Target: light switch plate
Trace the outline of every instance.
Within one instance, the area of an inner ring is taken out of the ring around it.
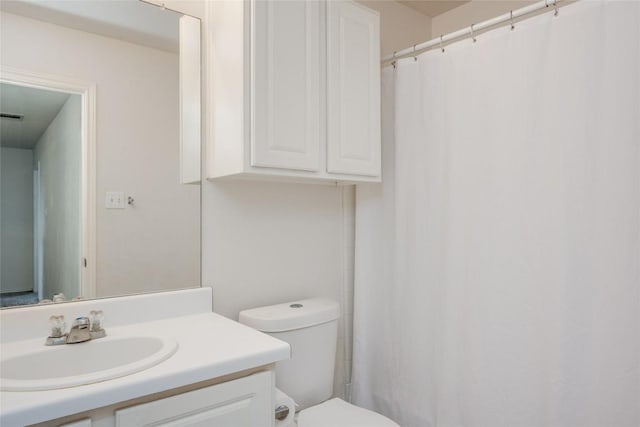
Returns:
[[[106,192],[106,196],[105,205],[106,209],[124,209],[125,207],[124,192]]]

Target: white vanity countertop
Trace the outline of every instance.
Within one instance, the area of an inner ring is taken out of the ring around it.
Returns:
[[[274,363],[290,357],[290,345],[211,312],[201,313],[113,327],[105,326],[108,335],[105,339],[129,336],[151,335],[168,337],[178,341],[179,348],[173,356],[157,365],[143,371],[119,378],[92,384],[56,390],[20,392],[0,392],[0,426],[7,427],[28,425],[110,405],[120,402]],[[3,346],[26,345],[28,340],[43,346],[45,336],[26,340],[2,343]]]

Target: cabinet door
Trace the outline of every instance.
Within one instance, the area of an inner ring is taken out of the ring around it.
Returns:
[[[263,372],[243,378],[143,404],[116,411],[116,427],[140,427],[144,426],[165,427],[244,427],[248,426],[263,427],[272,426],[273,414],[273,409],[271,405],[272,381],[270,372]]]
[[[320,167],[320,76],[321,41],[320,36],[321,10],[319,1],[253,1],[252,5],[253,21],[252,113],[251,166],[282,168],[311,171],[318,171]]]
[[[336,0],[327,2],[327,61],[328,131],[327,135],[328,163],[328,172],[335,173],[370,176],[379,176],[381,151],[380,138],[380,73],[379,18],[378,14],[353,2]]]

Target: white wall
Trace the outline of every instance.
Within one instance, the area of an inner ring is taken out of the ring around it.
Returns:
[[[203,284],[213,288],[213,311],[237,320],[238,312],[244,309],[319,296],[328,297],[341,302],[343,289],[342,188],[333,186],[241,181],[204,181],[203,189]],[[342,342],[342,320],[338,346],[334,393],[343,396],[345,354]]]
[[[341,289],[341,188],[333,186],[239,181],[214,181],[203,184],[203,284],[213,287],[214,311],[234,319],[244,309],[315,296],[325,296],[339,300]]]
[[[178,74],[178,58],[176,54],[45,23],[2,12],[0,33],[2,44],[0,61],[4,65],[37,72],[63,76],[97,84],[97,253],[97,293],[101,296],[193,286],[200,283],[200,224],[199,185],[179,185]],[[105,210],[104,205],[106,191],[122,191],[135,197],[135,206],[122,210]]]
[[[1,211],[0,240],[1,249],[0,274],[0,292],[17,292],[33,290],[33,161],[33,150],[2,147],[0,151],[0,207]]]
[[[43,298],[51,299],[55,293],[62,292],[68,299],[80,295],[81,229],[81,153],[81,99],[79,95],[71,95],[35,145],[33,160],[34,169],[39,163],[40,177],[40,189],[43,217],[42,237],[43,269]]]
[[[390,0],[358,0],[358,2],[370,8],[380,12],[381,34],[381,58],[394,52],[431,39],[431,18],[416,11],[400,3]]]

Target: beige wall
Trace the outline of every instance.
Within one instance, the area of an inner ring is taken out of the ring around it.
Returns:
[[[519,8],[535,3],[537,1],[525,0],[474,0],[440,15],[433,17],[432,22],[432,27],[431,38],[435,38],[442,34],[446,34],[463,28],[468,27],[472,24],[481,22]]]
[[[380,13],[381,29],[381,56],[384,57],[394,52],[431,39],[431,19],[428,17],[404,5],[391,0],[358,0],[358,2],[372,9],[376,10]]]

